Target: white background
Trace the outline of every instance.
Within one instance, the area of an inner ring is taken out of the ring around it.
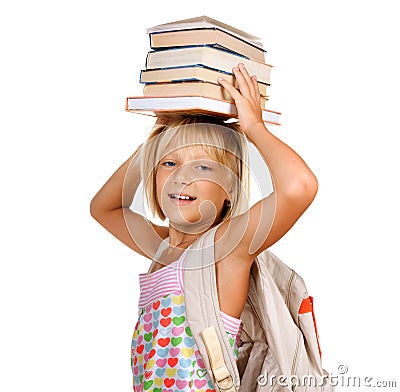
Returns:
[[[32,390],[49,391],[131,391],[130,340],[137,317],[138,273],[146,272],[151,262],[127,248],[93,220],[89,213],[89,201],[103,184],[148,135],[153,119],[123,111],[126,96],[142,94],[138,80],[149,46],[146,27],[204,14],[261,37],[268,52],[265,61],[273,65],[270,108],[281,111],[282,126],[269,128],[303,157],[319,180],[319,192],[314,202],[289,233],[270,249],[303,276],[313,297],[325,368],[335,374],[340,363],[348,366],[350,375],[369,376],[379,380],[400,380],[398,373],[398,286],[399,156],[398,152],[400,71],[398,10],[395,1],[273,1],[217,2],[213,0],[151,2],[82,0],[65,2],[25,1],[10,2],[0,10],[1,48],[1,212],[2,232],[0,287],[1,302],[0,367],[0,389],[7,392]]]

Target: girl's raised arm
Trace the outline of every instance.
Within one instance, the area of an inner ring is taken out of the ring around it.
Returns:
[[[142,143],[138,148],[116,171],[101,188],[93,198],[90,204],[90,212],[92,217],[119,240],[135,251],[148,258],[153,258],[156,251],[161,240],[168,235],[168,228],[154,224],[141,215],[135,212],[130,209],[133,199],[141,180],[140,169],[140,151],[143,145]]]
[[[265,126],[262,117],[259,92],[256,77],[250,77],[243,64],[239,64],[233,71],[237,79],[240,92],[232,85],[223,79],[219,80],[220,84],[226,89],[235,101],[239,117],[239,124],[249,140],[255,145],[265,161],[270,171],[274,189],[271,194],[258,202],[245,213],[221,224],[221,232],[228,234],[232,238],[237,238],[238,246],[236,250],[238,256],[252,262],[256,256],[280,239],[294,224],[312,202],[318,189],[318,183],[315,176],[303,160],[296,152],[270,132]]]

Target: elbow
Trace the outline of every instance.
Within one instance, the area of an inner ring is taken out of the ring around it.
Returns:
[[[90,214],[92,217],[93,218],[98,221],[101,215],[101,209],[98,204],[95,196],[91,201],[90,204]]]
[[[90,208],[90,215],[95,219],[96,219],[97,213],[97,212],[93,198],[90,203],[89,210]]]
[[[96,196],[91,200],[90,205],[90,214],[95,220],[101,224],[108,215],[111,212],[120,208],[122,207],[118,207],[112,208],[111,207],[103,203],[102,204],[101,198],[97,198],[97,196]]]
[[[306,195],[310,198],[310,203],[314,199],[318,191],[318,181],[315,175],[311,172],[310,172],[307,177],[305,181],[304,187]]]
[[[311,204],[315,197],[317,193],[318,189],[318,181],[315,175],[311,172],[306,172],[294,183],[292,184],[288,193],[288,197],[293,200],[299,201],[307,206]]]

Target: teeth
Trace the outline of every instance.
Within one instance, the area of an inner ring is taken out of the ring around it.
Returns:
[[[186,200],[192,199],[188,196],[179,196],[181,195],[172,194],[171,197],[174,198]]]

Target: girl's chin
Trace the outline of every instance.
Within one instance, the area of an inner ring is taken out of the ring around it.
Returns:
[[[214,207],[210,208],[206,202],[201,209],[194,204],[196,200],[188,203],[177,206],[166,205],[167,208],[162,209],[165,216],[170,221],[172,225],[177,226],[201,226],[203,229],[208,227],[214,223],[217,217],[215,216],[216,210]]]
[[[169,214],[167,212],[166,216],[171,223],[173,223],[181,225],[192,225],[200,222],[201,216],[200,216],[196,214],[175,214],[177,213]]]
[[[195,230],[197,225],[206,228],[215,221],[216,216],[202,216],[197,213],[190,214],[186,213],[180,213],[175,211],[172,213],[168,213],[168,211],[164,211],[164,214],[169,221],[172,226],[188,227],[192,226]]]

